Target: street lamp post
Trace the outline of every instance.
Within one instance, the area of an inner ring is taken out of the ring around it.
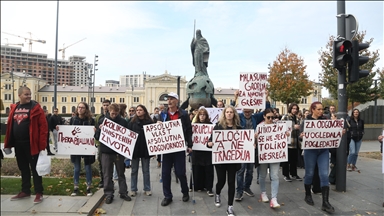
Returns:
[[[98,55],[95,55],[94,59],[94,63],[93,78],[92,85],[93,83],[92,90],[92,94],[91,100],[90,102],[92,108],[94,105],[94,94],[95,78],[95,74],[98,69],[95,67],[99,64],[97,64],[98,60]]]
[[[373,113],[374,118],[373,119],[373,123],[376,124],[377,122],[377,117],[376,119],[377,113],[377,95],[375,95],[374,108],[374,115]],[[376,79],[374,80],[375,82],[375,89],[377,89],[377,81],[380,79]]]
[[[12,78],[12,103],[15,104],[15,96],[14,91],[15,93],[14,85],[14,81],[15,83],[13,75],[14,71],[14,63],[12,63],[11,80]]]
[[[57,108],[57,76],[57,63],[58,45],[58,27],[59,9],[59,1],[57,1],[57,9],[56,26],[56,34],[55,51],[55,64],[54,81],[54,108]]]

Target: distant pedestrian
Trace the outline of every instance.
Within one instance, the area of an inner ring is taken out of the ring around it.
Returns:
[[[50,147],[50,138],[49,136],[50,132],[48,132],[47,141],[46,149],[47,151],[47,155],[51,156],[56,155],[52,153]],[[49,129],[50,127],[49,121],[50,117],[50,116],[48,112],[48,110],[44,109],[44,111],[48,125]]]
[[[10,111],[7,123],[7,128],[4,143],[4,150],[6,154],[10,154],[13,146],[15,149],[15,154],[18,167],[21,172],[21,177],[22,183],[21,188],[21,192],[11,198],[12,201],[30,197],[31,191],[31,172],[32,170],[34,188],[36,195],[33,203],[39,203],[43,201],[43,193],[42,176],[37,175],[36,166],[40,152],[46,149],[48,133],[48,123],[46,119],[45,114],[39,103],[31,99],[31,90],[27,87],[23,86],[18,89],[19,102],[10,105]]]
[[[61,116],[58,113],[58,109],[56,108],[54,108],[54,112],[52,116],[50,117],[49,122],[50,130],[53,134],[53,136],[54,150],[57,151],[58,145],[57,147],[58,137],[58,131],[56,130],[56,126],[59,125],[63,125],[64,123]]]
[[[360,118],[360,113],[358,109],[353,109],[352,114],[349,121],[351,138],[349,149],[348,163],[347,170],[350,171],[354,171],[357,169],[356,164],[358,156],[359,151],[362,143],[362,139],[364,134],[364,120]]]

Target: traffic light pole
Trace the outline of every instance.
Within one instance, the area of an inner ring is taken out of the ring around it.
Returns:
[[[341,140],[340,146],[337,150],[336,165],[336,191],[345,192],[346,190],[346,176],[347,156],[346,151],[347,153],[347,138],[345,133]],[[346,89],[347,85],[346,80],[346,68],[340,66],[338,76],[338,117],[346,119],[347,115],[347,98]],[[345,40],[346,36],[346,32],[345,27],[346,23],[345,18],[345,0],[337,0],[337,34],[341,39]]]

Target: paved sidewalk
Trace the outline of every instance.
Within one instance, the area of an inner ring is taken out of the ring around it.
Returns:
[[[17,201],[10,201],[11,195],[1,195],[1,215],[68,215],[91,214],[96,207],[104,208],[106,215],[226,215],[225,211],[227,206],[227,184],[222,190],[222,206],[218,208],[214,205],[214,200],[204,192],[190,192],[191,200],[185,203],[181,199],[180,185],[175,182],[174,174],[172,178],[172,190],[174,197],[172,202],[167,208],[160,205],[163,198],[160,176],[161,170],[156,167],[156,160],[151,160],[151,178],[152,196],[147,196],[143,194],[141,167],[139,171],[138,188],[139,186],[138,196],[132,198],[131,202],[127,202],[119,198],[116,190],[114,202],[108,205],[104,203],[102,189],[97,192],[91,197],[80,196],[76,197],[64,196],[45,196],[43,202],[39,204],[33,204],[34,195],[29,199]],[[383,195],[384,179],[381,171],[382,161],[359,157],[357,164],[360,172],[347,172],[347,192],[330,191],[330,203],[334,206],[336,211],[333,215],[383,215]],[[304,187],[302,181],[284,182],[280,171],[280,184],[278,198],[281,208],[274,210],[269,207],[269,203],[262,203],[258,201],[260,192],[259,186],[256,182],[257,175],[255,170],[251,190],[256,194],[255,198],[244,195],[243,201],[234,203],[235,215],[327,215],[321,209],[321,195],[313,195],[315,206],[309,206],[304,201]],[[376,141],[362,143],[361,152],[378,151],[380,144]],[[130,190],[130,169],[126,169],[127,184]],[[270,182],[268,177],[266,181],[267,192],[270,197]],[[190,163],[187,163],[187,175],[190,176]],[[299,169],[298,174],[303,177],[304,169]]]

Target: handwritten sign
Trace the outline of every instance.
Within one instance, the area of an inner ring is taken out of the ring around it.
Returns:
[[[256,129],[258,135],[257,140],[258,154],[259,164],[268,163],[272,163],[283,162],[288,161],[288,140],[290,137],[286,134],[287,130],[287,123],[278,123],[274,124],[259,124]]]
[[[287,131],[289,132],[288,139],[288,145],[291,145],[292,141],[292,137],[291,136],[293,128],[292,125],[292,121],[290,120],[280,120],[275,123],[282,123],[286,124]]]
[[[99,140],[101,142],[105,145],[119,154],[127,158],[132,159],[133,151],[134,151],[134,147],[136,143],[138,135],[137,133],[126,128],[116,123],[109,119],[105,118],[102,124],[101,132]]]
[[[207,110],[210,120],[213,124],[216,124],[219,120],[221,114],[224,109],[225,108],[204,108]],[[242,113],[242,109],[240,108],[236,108],[236,109],[238,113]]]
[[[58,138],[57,142],[58,146],[58,154],[69,155],[95,155],[97,150],[94,143],[94,126],[89,126],[67,125],[60,125],[57,138]]]
[[[193,125],[192,123],[192,128],[193,136],[192,134],[193,148],[191,149],[195,150],[206,151],[212,151],[212,149],[211,148],[207,148],[206,145],[209,139],[212,134],[212,129],[213,131],[214,125],[212,124],[206,124],[194,123]]]
[[[185,141],[180,118],[179,120],[166,121],[166,122],[144,125],[144,129],[146,140],[149,155],[165,154],[182,151],[186,151]]]
[[[214,144],[212,148],[212,164],[239,163],[254,163],[254,130],[213,130],[213,139],[212,141]]]
[[[344,127],[344,119],[339,119],[335,120],[304,120],[304,133],[302,145],[302,149],[313,149],[334,148],[338,148],[342,137],[342,131]]]
[[[252,109],[264,109],[266,102],[266,97],[265,93],[267,85],[267,73],[240,73],[239,92],[239,107],[243,108]]]

